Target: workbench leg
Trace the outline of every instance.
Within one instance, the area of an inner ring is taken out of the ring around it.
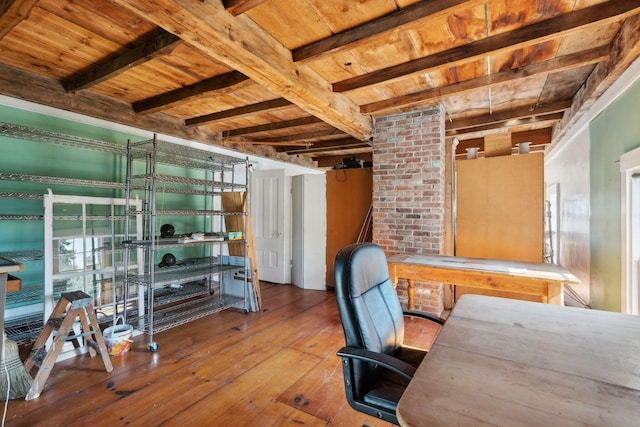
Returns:
[[[408,309],[410,310],[414,310],[414,300],[415,290],[414,281],[412,280],[407,280],[408,284],[407,286],[408,302]]]
[[[564,305],[564,285],[562,284],[553,283],[548,285],[548,296],[547,303],[550,304],[560,305]]]

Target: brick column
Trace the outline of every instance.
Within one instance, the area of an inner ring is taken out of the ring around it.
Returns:
[[[430,109],[376,117],[373,147],[373,240],[389,253],[398,252],[440,254],[444,244],[445,162],[445,135],[444,112],[438,107]],[[439,314],[443,311],[443,287],[441,283],[415,283],[414,306],[418,309]],[[398,294],[403,304],[407,302],[406,282],[398,284]]]

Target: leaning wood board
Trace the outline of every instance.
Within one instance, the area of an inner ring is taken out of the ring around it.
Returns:
[[[524,154],[456,161],[457,182],[456,195],[456,255],[463,257],[484,258],[542,263],[544,251],[544,196],[543,153]],[[458,286],[456,290],[456,299],[466,293],[476,293],[480,291]],[[503,292],[491,292],[497,296],[516,296]]]
[[[247,255],[244,251],[244,245],[240,242],[230,242],[228,245],[229,256],[233,256],[248,257],[250,261],[253,287],[256,298],[258,312],[261,307],[261,295],[256,256],[252,230],[252,224],[249,206],[246,206],[247,216],[247,230],[244,230],[245,222],[245,217],[242,215],[225,215],[225,227],[226,231],[243,231],[243,236],[247,242]],[[222,209],[226,212],[241,212],[245,211],[246,192],[222,192]]]

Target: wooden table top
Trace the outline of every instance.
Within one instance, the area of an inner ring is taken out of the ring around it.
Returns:
[[[407,264],[425,267],[432,267],[436,269],[461,270],[472,272],[496,274],[513,277],[542,279],[569,284],[580,284],[579,279],[563,267],[556,264],[525,262],[504,260],[463,257],[421,254],[392,254],[387,257],[388,264]]]
[[[418,369],[399,403],[397,413],[402,426],[492,425],[497,426],[567,426],[572,425],[617,426],[636,426],[640,417],[640,317],[616,313],[475,295],[465,295],[458,301],[434,345]]]

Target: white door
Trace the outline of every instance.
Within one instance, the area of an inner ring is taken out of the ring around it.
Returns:
[[[260,280],[276,283],[291,283],[291,258],[290,254],[291,240],[290,236],[291,222],[291,193],[284,169],[277,170],[252,171],[250,188],[251,212],[253,223],[254,244],[256,250],[257,266]]]

